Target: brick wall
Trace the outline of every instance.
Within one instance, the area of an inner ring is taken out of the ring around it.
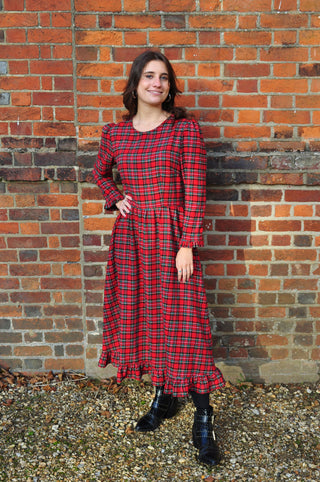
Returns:
[[[88,0],[0,0],[0,124],[1,146],[0,183],[0,356],[3,362],[16,369],[29,370],[69,369],[84,370],[91,374],[107,373],[96,368],[100,348],[104,275],[110,237],[116,214],[103,215],[103,201],[99,190],[92,183],[91,170],[97,150],[102,126],[107,122],[120,120],[123,112],[121,94],[132,59],[147,47],[160,48],[174,64],[184,94],[179,102],[187,107],[200,122],[208,148],[208,191],[205,224],[205,248],[200,249],[214,335],[216,360],[228,378],[245,376],[257,380],[274,381],[317,380],[320,356],[319,237],[320,219],[320,94],[320,6],[317,0]]]

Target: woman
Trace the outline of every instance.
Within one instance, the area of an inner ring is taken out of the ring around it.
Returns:
[[[124,104],[128,111],[124,121],[117,124],[108,124],[103,129],[100,147],[93,173],[106,201],[106,211],[120,210],[113,229],[110,246],[105,287],[103,348],[99,366],[104,367],[111,362],[118,367],[117,381],[127,378],[140,379],[143,374],[149,373],[156,392],[149,412],[138,421],[135,430],[142,432],[154,431],[164,419],[174,416],[178,409],[178,398],[190,393],[196,408],[192,432],[194,445],[199,449],[199,460],[210,465],[218,464],[220,458],[212,427],[212,408],[209,404],[209,392],[224,386],[222,374],[214,364],[206,298],[197,246],[203,246],[202,227],[205,205],[206,152],[197,121],[186,119],[185,109],[175,107],[175,97],[179,93],[173,68],[167,58],[159,52],[145,51],[134,60],[123,96]],[[123,195],[117,188],[112,176],[112,164],[116,164],[122,180]]]

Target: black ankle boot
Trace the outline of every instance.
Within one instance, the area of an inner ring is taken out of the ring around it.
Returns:
[[[203,463],[209,465],[217,465],[220,461],[221,457],[219,451],[218,446],[215,440],[215,436],[213,430],[212,420],[213,410],[211,406],[207,409],[197,409],[194,415],[194,422],[192,431],[193,441],[194,446],[199,449],[199,453],[198,460]]]
[[[170,394],[163,394],[163,387],[156,387],[156,393],[150,409],[148,413],[141,418],[140,418],[135,427],[136,431],[144,432],[153,431],[160,425],[163,419],[167,419],[173,417],[177,413],[178,409],[178,399]]]

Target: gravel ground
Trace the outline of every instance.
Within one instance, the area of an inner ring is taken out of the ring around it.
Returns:
[[[197,451],[191,443],[191,431],[194,409],[191,399],[185,399],[177,416],[164,422],[154,433],[138,434],[134,432],[133,427],[137,419],[146,412],[153,396],[153,389],[149,382],[128,380],[118,386],[113,379],[97,381],[76,373],[64,373],[30,377],[0,369],[0,480],[4,482],[33,482],[86,481],[90,482],[161,481],[269,481],[320,481],[320,475],[319,384],[285,385],[262,386],[244,382],[234,385],[228,383],[226,388],[211,395],[211,401],[215,414],[215,431],[223,456],[222,464],[215,468],[199,465],[196,459]]]

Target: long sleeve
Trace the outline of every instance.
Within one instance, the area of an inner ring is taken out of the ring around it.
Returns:
[[[189,120],[184,128],[182,139],[182,144],[181,171],[185,189],[184,220],[184,224],[182,236],[180,240],[179,247],[185,247],[204,246],[203,237],[203,220],[205,211],[206,197],[206,151],[199,125],[195,120]]]
[[[103,127],[99,150],[93,170],[93,176],[96,183],[101,190],[105,199],[105,210],[110,211],[116,210],[117,208],[115,204],[119,201],[123,199],[123,196],[118,189],[113,179],[112,171],[112,167],[114,163],[114,158],[110,136],[110,130],[113,124],[109,124]]]

